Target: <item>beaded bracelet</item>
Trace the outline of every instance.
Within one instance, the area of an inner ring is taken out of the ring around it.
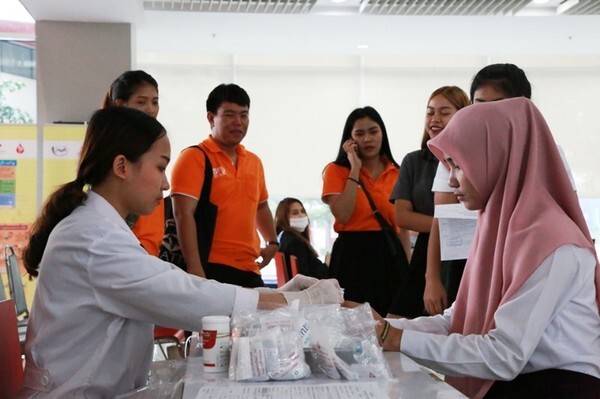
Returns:
[[[360,185],[360,181],[351,177],[346,178],[351,181],[357,183],[355,184]]]
[[[390,323],[386,320],[384,320],[384,327],[382,332],[380,336],[382,343],[384,342],[387,337],[390,327]]]

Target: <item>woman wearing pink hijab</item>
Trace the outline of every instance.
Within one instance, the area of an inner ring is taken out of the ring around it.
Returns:
[[[455,303],[441,315],[407,320],[389,319],[380,328],[384,349],[401,351],[421,363],[446,375],[446,381],[471,398],[600,398],[600,271],[593,243],[576,196],[551,133],[539,110],[526,98],[514,98],[491,103],[474,104],[459,111],[439,136],[429,141],[430,150],[452,171],[449,183],[457,197],[467,209],[479,210],[478,227]]]

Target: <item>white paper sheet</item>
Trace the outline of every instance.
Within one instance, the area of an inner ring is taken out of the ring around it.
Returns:
[[[250,398],[271,399],[346,399],[350,398],[365,399],[374,399],[389,398],[376,381],[360,381],[356,382],[346,381],[341,383],[305,384],[290,385],[270,384],[256,384],[252,383],[223,386],[206,386],[201,388],[196,397],[198,399],[246,399]]]
[[[472,211],[468,210],[461,204],[446,204],[442,205],[436,205],[434,216],[438,219],[440,231],[440,242],[441,260],[445,260],[466,259],[476,231],[478,211]]]

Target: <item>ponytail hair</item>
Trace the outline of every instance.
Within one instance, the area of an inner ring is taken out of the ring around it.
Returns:
[[[158,93],[158,83],[151,75],[141,70],[133,70],[131,71],[127,71],[122,74],[116,79],[113,82],[104,97],[101,108],[105,108],[116,105],[116,100],[122,100],[127,102],[140,86],[147,85],[153,86]]]
[[[40,214],[32,226],[29,241],[23,252],[23,259],[25,268],[31,277],[38,277],[38,267],[44,250],[51,232],[60,221],[72,213],[87,197],[83,190],[83,184],[76,180],[59,187],[46,201]]]
[[[72,213],[74,209],[81,205],[88,196],[83,189],[85,185],[95,186],[103,182],[112,170],[113,161],[118,155],[122,155],[132,162],[137,162],[152,146],[155,141],[166,135],[164,127],[155,119],[141,111],[125,107],[111,107],[96,111],[93,115],[87,128],[81,152],[76,179],[62,186],[49,197],[31,229],[29,241],[23,252],[23,259],[26,270],[33,277],[38,276],[39,265],[50,235],[58,223]]]

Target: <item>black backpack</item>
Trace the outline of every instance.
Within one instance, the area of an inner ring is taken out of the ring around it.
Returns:
[[[212,165],[206,153],[198,146],[193,146],[183,149],[196,148],[204,153],[205,163],[205,169],[203,186],[194,216],[196,223],[196,227],[200,257],[201,262],[203,266],[207,265],[211,247],[218,210],[218,206],[210,202],[210,196],[213,174]],[[169,195],[164,199],[165,213],[165,227],[163,239],[159,249],[159,258],[176,265],[186,271],[187,266],[179,244],[175,219],[173,213],[171,196]]]

